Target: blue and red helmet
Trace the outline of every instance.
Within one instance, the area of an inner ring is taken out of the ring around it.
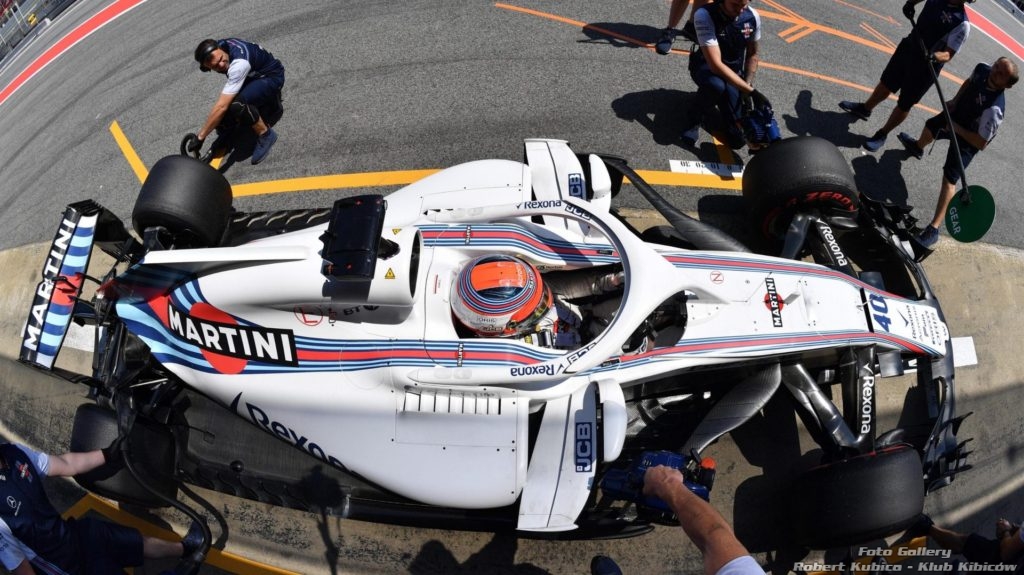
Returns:
[[[529,332],[551,307],[553,299],[551,292],[544,284],[540,273],[533,265],[521,259],[506,255],[484,255],[471,260],[461,271],[452,288],[451,298],[453,315],[467,328],[480,336],[512,336]]]

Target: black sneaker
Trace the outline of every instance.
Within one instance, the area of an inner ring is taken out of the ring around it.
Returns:
[[[839,107],[845,111],[855,116],[861,120],[865,120],[869,119],[871,115],[871,111],[867,109],[863,103],[848,101],[844,101],[839,102]]]
[[[885,143],[888,135],[877,132],[863,143],[863,148],[871,152],[877,152]]]
[[[669,54],[671,50],[673,42],[678,34],[678,31],[672,28],[667,28],[662,31],[662,34],[655,46],[657,54],[665,55]]]
[[[193,522],[181,542],[183,549],[182,557],[189,557],[202,546],[204,540],[203,529],[199,523]]]
[[[621,568],[617,565],[615,561],[608,557],[603,555],[597,555],[592,558],[590,569],[592,575],[622,575]]]
[[[915,138],[905,132],[901,132],[897,135],[898,139],[903,145],[907,153],[917,159],[922,159],[924,151],[918,146]]]
[[[251,159],[251,163],[254,165],[259,164],[267,155],[277,139],[277,133],[272,129],[268,128],[268,130],[262,135],[258,137]]]

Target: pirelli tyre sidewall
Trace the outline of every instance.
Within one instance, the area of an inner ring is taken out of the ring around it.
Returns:
[[[924,486],[921,460],[916,450],[904,443],[882,450],[813,468],[803,474],[793,483],[790,498],[795,542],[811,549],[824,549],[861,543],[896,533],[909,527],[924,509]]]
[[[186,156],[176,155],[162,158],[153,166],[141,188],[132,215],[133,227],[141,237],[147,227],[161,226],[168,230],[175,239],[176,244],[191,247],[212,247],[220,244],[232,212],[232,193],[230,185],[222,174],[207,164]]]
[[[856,219],[860,205],[853,174],[845,158],[833,144],[821,138],[808,136],[791,138],[777,142],[755,155],[746,166],[743,176],[742,191],[752,223],[766,239],[779,239],[783,238],[794,213],[816,213],[826,217],[842,216]]]
[[[174,478],[175,464],[174,440],[169,430],[138,417],[127,442],[134,466],[149,486],[172,500],[177,497],[177,483]],[[104,465],[92,471],[75,476],[75,480],[85,489],[116,501],[146,508],[166,507],[167,503],[139,484],[127,468],[113,469]],[[113,410],[89,402],[79,406],[76,412],[70,442],[70,452],[89,451],[106,447],[117,437],[117,418]]]

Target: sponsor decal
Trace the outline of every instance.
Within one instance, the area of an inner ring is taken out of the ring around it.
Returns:
[[[565,206],[565,212],[580,218],[581,219],[589,221],[591,219],[589,213],[576,206],[566,203]]]
[[[722,284],[725,282],[724,275],[721,271],[715,270],[710,273],[710,282],[717,285]]]
[[[593,424],[590,422],[577,422],[575,425],[575,466],[576,472],[590,472],[593,467],[594,457]]]
[[[542,209],[558,207],[562,207],[563,203],[561,200],[544,200],[542,201],[530,201],[517,204],[517,208],[529,210],[538,209]]]
[[[847,266],[849,263],[842,250],[835,238],[831,229],[826,223],[819,220],[817,223],[822,236],[825,240],[828,248],[836,264],[842,266]]]
[[[464,357],[464,343],[459,343],[456,353],[456,358],[457,366],[460,367],[463,365]]]
[[[31,469],[27,463],[22,462],[16,465],[16,470],[18,475],[20,479],[27,479],[31,484],[32,478]]]
[[[779,328],[783,327],[783,323],[781,315],[781,311],[784,306],[784,302],[779,296],[776,290],[776,286],[773,278],[767,277],[765,281],[767,292],[763,301],[770,312],[771,312],[773,327]]]
[[[293,312],[297,320],[302,324],[308,326],[315,326],[320,324],[323,319],[323,312],[321,308],[317,306],[294,306]]]
[[[298,365],[293,332],[289,330],[240,325],[229,315],[207,304],[196,303],[188,313],[174,306],[168,297],[167,302],[167,327],[180,338],[201,348],[205,359],[216,369],[225,373],[239,373],[247,361],[257,361],[270,364],[294,366]]]
[[[860,420],[861,424],[860,429],[861,434],[865,434],[870,433],[874,407],[873,399],[874,383],[875,383],[874,376],[865,376],[861,378],[861,393]]]
[[[585,195],[585,188],[583,176],[579,173],[573,173],[568,175],[568,184],[569,196],[577,198],[584,199]]]
[[[472,226],[466,226],[464,233],[464,242],[467,246],[471,243],[472,235]]]
[[[535,365],[523,366],[510,368],[510,375],[513,377],[517,377],[537,375],[555,376],[555,369],[553,365],[547,364],[537,364]]]
[[[244,403],[244,412],[239,414],[247,418],[257,427],[289,443],[295,447],[331,465],[344,469],[344,467],[338,459],[326,453],[324,449],[315,442],[311,441],[305,436],[300,434],[284,423],[275,420],[262,408],[247,402],[241,402],[241,394],[238,395],[233,403],[233,409],[238,412],[238,403]]]
[[[56,299],[53,292],[60,272],[60,268],[67,253],[77,225],[76,221],[64,218],[61,223],[45,260],[42,275],[44,280],[38,285],[36,293],[37,297],[32,307],[26,326],[23,348],[34,352],[38,351],[39,339],[43,331],[45,317],[51,298]],[[64,300],[71,300],[68,296]],[[79,286],[82,281],[79,277]]]
[[[877,325],[881,326],[886,332],[890,332],[891,320],[888,315],[888,304],[885,298],[873,293],[869,294],[869,302],[872,309],[872,317]]]
[[[570,354],[566,355],[563,364],[567,366],[572,364],[587,353],[596,345],[592,342],[586,346],[581,348]]]

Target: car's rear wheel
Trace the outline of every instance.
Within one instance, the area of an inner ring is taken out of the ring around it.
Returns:
[[[743,195],[753,224],[767,238],[778,239],[783,237],[794,214],[801,212],[814,212],[826,217],[842,216],[855,218],[859,209],[859,200],[852,172],[845,158],[833,144],[818,137],[797,137],[780,141],[761,151],[751,159],[744,171],[742,186]]]
[[[147,228],[162,227],[172,236],[175,245],[185,247],[209,247],[219,245],[232,213],[232,194],[230,185],[221,173],[210,166],[195,159],[180,155],[163,157],[154,165],[141,188],[132,215],[134,229],[141,237]]]
[[[924,484],[920,457],[913,448],[905,443],[886,449],[813,468],[800,476],[792,485],[791,498],[796,543],[810,548],[821,549],[848,545],[890,535],[905,529],[912,524],[922,511],[924,500]]]
[[[175,479],[174,442],[170,430],[137,418],[128,440],[128,446],[134,467],[150,487],[171,500],[176,499],[178,486]],[[141,485],[126,467],[118,469],[104,465],[87,473],[75,476],[76,481],[87,490],[120,502],[147,508],[167,507],[168,503]],[[75,415],[69,449],[74,452],[90,451],[107,447],[118,435],[117,417],[112,410],[91,403],[79,405]]]

